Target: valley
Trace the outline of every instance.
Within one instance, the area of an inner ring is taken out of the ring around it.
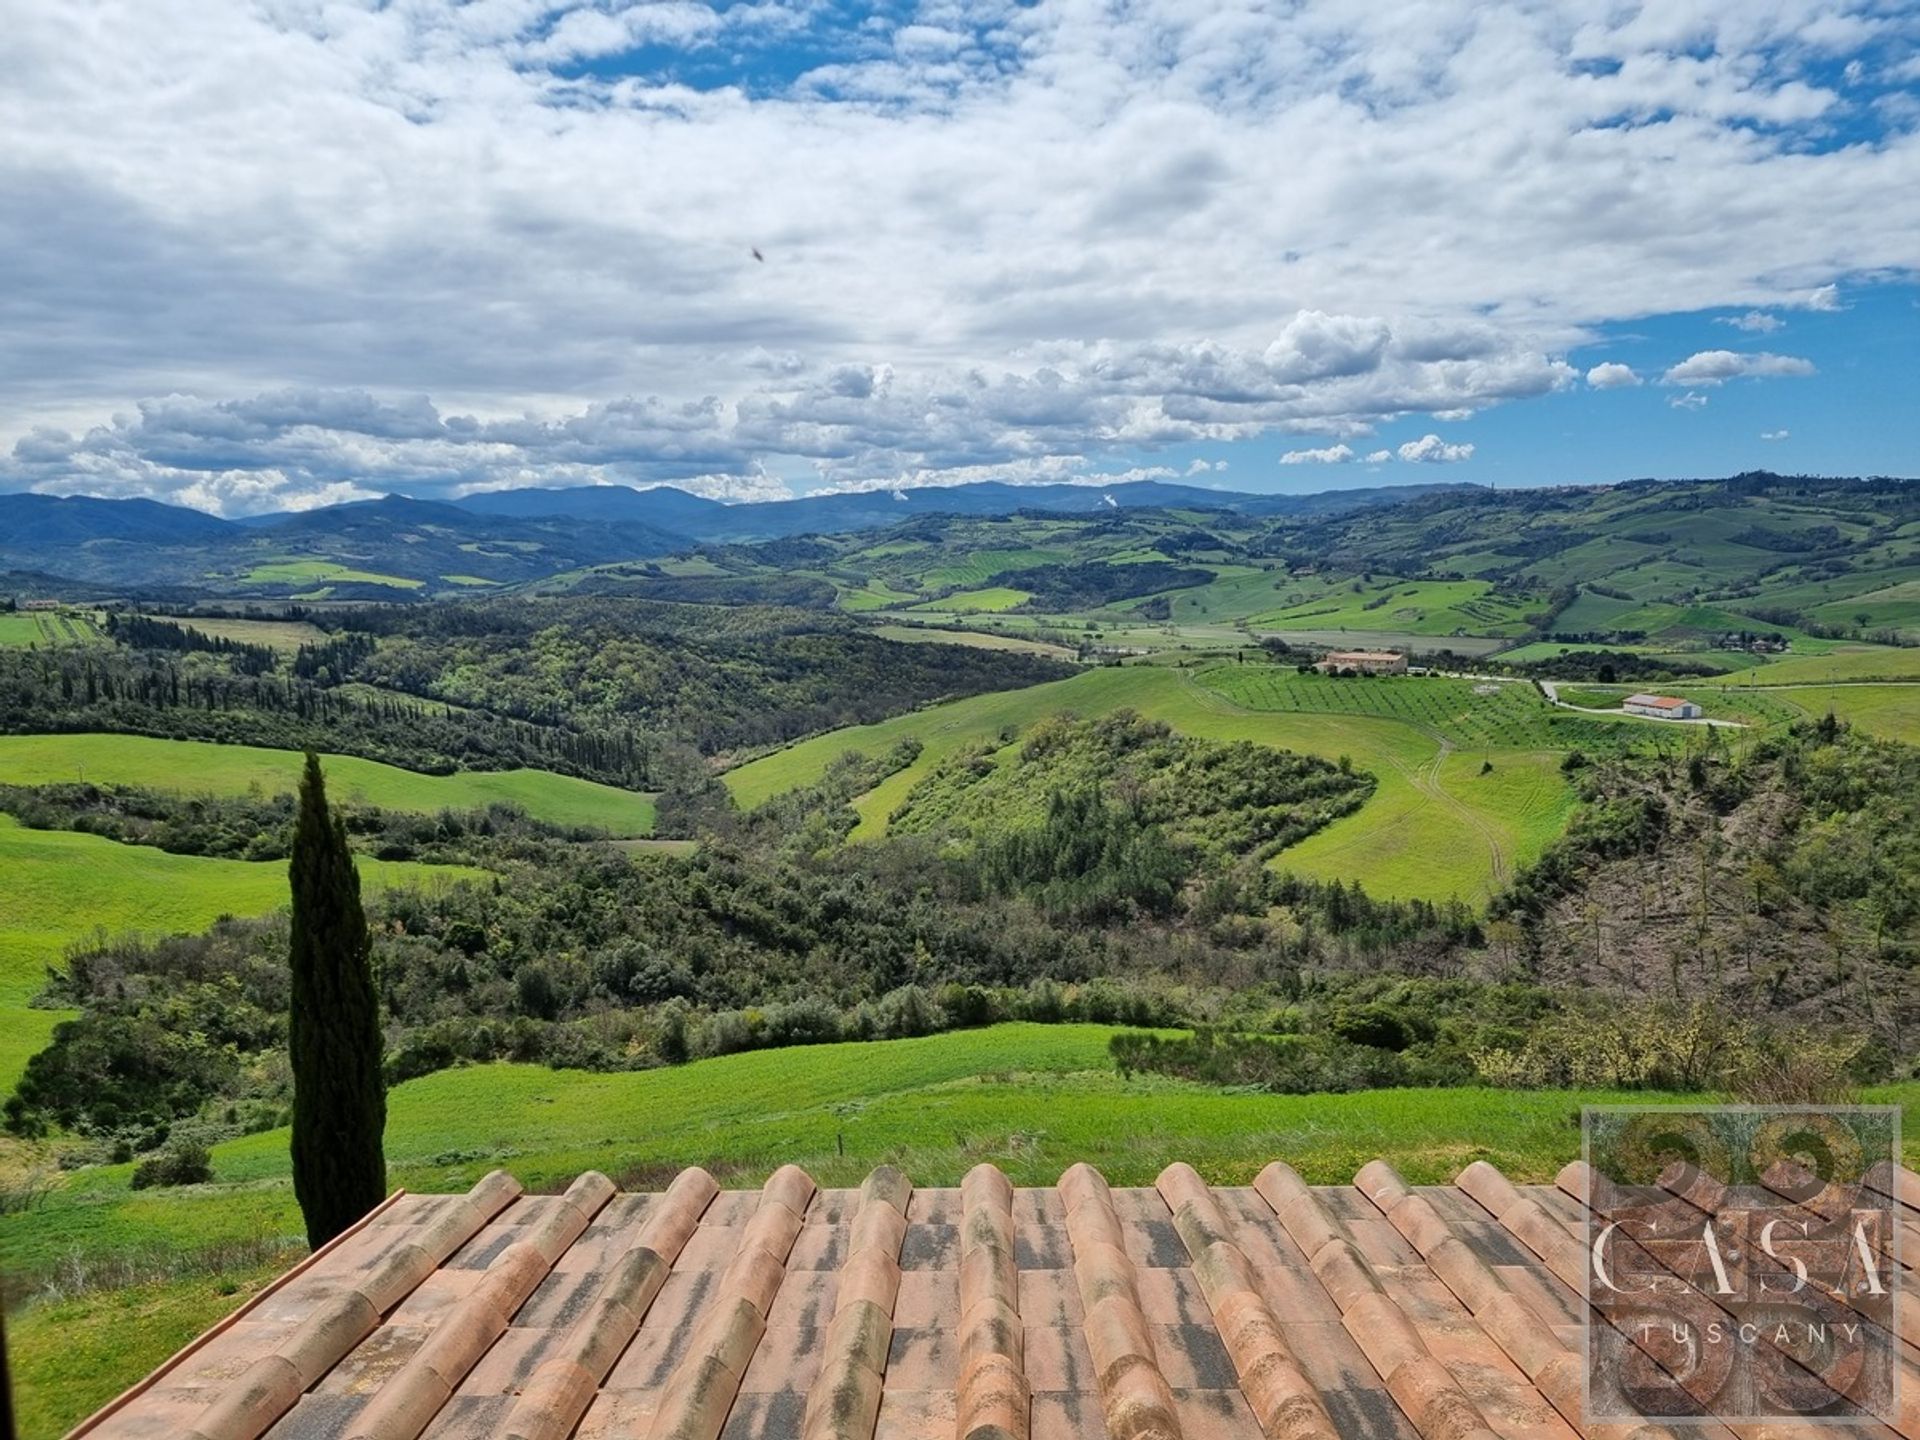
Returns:
[[[633,1189],[690,1162],[749,1185],[785,1161],[848,1184],[882,1161],[947,1184],[984,1158],[1024,1183],[1091,1159],[1117,1184],[1146,1182],[1172,1157],[1231,1183],[1281,1153],[1311,1178],[1343,1179],[1376,1154],[1438,1182],[1475,1157],[1546,1178],[1578,1139],[1567,1118],[1588,1098],[1746,1095],[1789,1048],[1823,1055],[1819,1085],[1903,1104],[1913,1095],[1920,818],[1920,637],[1903,590],[1920,566],[1920,502],[1900,483],[1738,479],[1502,493],[1447,487],[1329,497],[1253,497],[1175,488],[983,487],[725,508],[671,493],[515,492],[468,506],[376,501],[248,527],[109,509],[24,507],[55,538],[0,547],[0,562],[35,572],[0,617],[0,1018],[0,1259],[38,1433],[50,1435],[300,1253],[287,1159],[284,993],[288,840],[302,750],[316,749],[358,861],[381,984],[391,1184],[457,1190],[497,1165],[540,1187],[598,1167]],[[134,1190],[138,1163],[202,1145],[212,1180]],[[1622,713],[1640,692],[1693,702],[1710,727]],[[1391,652],[1393,673],[1359,674],[1353,652]]]

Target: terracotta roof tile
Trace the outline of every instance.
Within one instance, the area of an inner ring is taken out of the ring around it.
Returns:
[[[906,1175],[882,1168],[856,1189],[818,1190],[801,1170],[784,1168],[760,1191],[721,1192],[705,1171],[686,1170],[660,1195],[619,1195],[602,1175],[584,1175],[561,1196],[524,1196],[505,1174],[490,1175],[465,1196],[396,1196],[79,1429],[90,1440],[493,1440],[645,1440],[1492,1440],[1818,1440],[1814,1425],[1583,1425],[1580,1362],[1587,1174],[1570,1165],[1552,1186],[1520,1186],[1478,1161],[1451,1186],[1411,1186],[1378,1161],[1345,1186],[1308,1186],[1285,1164],[1270,1165],[1251,1187],[1209,1187],[1186,1165],[1169,1166],[1153,1188],[1114,1189],[1090,1166],[1074,1166],[1055,1187],[1014,1188],[993,1166],[978,1166],[957,1189],[915,1189]],[[1920,1367],[1908,1347],[1894,1426],[1862,1428],[1865,1440],[1920,1440]],[[1920,1181],[1904,1169],[1885,1177],[1904,1237],[1920,1243]],[[1698,1186],[1672,1201],[1707,1215],[1721,1197]],[[1920,1336],[1911,1299],[1903,1344]]]

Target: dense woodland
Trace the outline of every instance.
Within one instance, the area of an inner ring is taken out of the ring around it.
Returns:
[[[1055,679],[1071,672],[1053,661],[1027,654],[893,643],[834,618],[787,610],[660,606],[614,599],[358,610],[332,637],[287,656],[144,617],[114,617],[115,647],[0,650],[0,734],[99,730],[353,754],[430,773],[532,766],[639,790],[697,784],[705,755],[771,745],[842,725],[880,720],[931,702]]]

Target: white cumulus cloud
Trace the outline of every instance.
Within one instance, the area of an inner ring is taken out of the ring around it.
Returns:
[[[684,0],[418,0],[382,5],[285,0],[12,5],[0,102],[0,486],[172,497],[238,513],[387,488],[435,496],[518,484],[679,483],[727,496],[976,477],[1083,476],[1169,450],[1283,435],[1350,443],[1406,416],[1434,426],[1579,384],[1564,357],[1615,325],[1675,311],[1837,308],[1836,280],[1911,272],[1920,225],[1920,129],[1889,111],[1872,142],[1839,144],[1873,84],[1907,65],[1899,7],[1882,0],[1689,0],[1672,5],[1425,0],[1413,25],[1403,7],[1320,0],[1281,5],[1081,0],[855,7],[786,0],[719,6]],[[1851,95],[1837,78],[1864,55],[1869,78]]]
[[[1444,443],[1438,435],[1429,433],[1418,440],[1404,443],[1397,448],[1400,460],[1415,463],[1453,463],[1471,459],[1476,447],[1471,443]]]
[[[1783,328],[1786,322],[1778,316],[1763,311],[1751,310],[1741,315],[1728,317],[1717,317],[1716,322],[1750,333],[1773,333]]]
[[[1283,465],[1318,464],[1344,464],[1354,459],[1356,453],[1343,442],[1330,447],[1314,449],[1288,450],[1280,458],[1279,463]]]
[[[1815,374],[1815,366],[1804,358],[1765,352],[1739,352],[1724,350],[1709,350],[1698,352],[1668,369],[1663,376],[1663,382],[1670,385],[1717,385],[1733,379],[1748,377],[1800,377]]]
[[[1641,378],[1629,365],[1616,362],[1604,362],[1596,365],[1587,371],[1586,378],[1588,385],[1596,389],[1611,389],[1637,386],[1642,383]]]

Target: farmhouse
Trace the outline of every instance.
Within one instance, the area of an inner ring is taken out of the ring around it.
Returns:
[[[1407,674],[1408,662],[1404,654],[1388,651],[1331,651],[1315,667],[1325,673],[1332,673],[1343,670],[1369,674]]]
[[[20,607],[23,611],[36,612],[51,612],[58,611],[63,608],[63,602],[53,599],[30,599],[23,602]]]
[[[625,1194],[591,1171],[561,1194],[531,1195],[500,1171],[462,1195],[398,1194],[72,1433],[93,1440],[194,1436],[236,1440],[439,1440],[694,1437],[709,1440],[1093,1440],[1119,1434],[1213,1440],[1558,1433],[1567,1440],[1618,1430],[1584,1420],[1579,1345],[1586,1173],[1577,1161],[1554,1184],[1518,1186],[1481,1160],[1447,1186],[1413,1188],[1378,1160],[1345,1185],[1309,1186],[1285,1163],[1270,1164],[1250,1186],[1209,1187],[1189,1165],[1170,1165],[1152,1187],[1114,1189],[1089,1165],[1073,1165],[1054,1186],[1016,1187],[993,1165],[977,1166],[958,1188],[918,1188],[891,1166],[874,1171],[858,1189],[821,1188],[798,1166],[780,1168],[761,1190],[722,1190],[703,1169],[683,1170],[662,1194]]]
[[[1626,713],[1662,719],[1696,719],[1702,716],[1702,709],[1697,703],[1679,698],[1640,694],[1628,697],[1622,704],[1622,710]]]

